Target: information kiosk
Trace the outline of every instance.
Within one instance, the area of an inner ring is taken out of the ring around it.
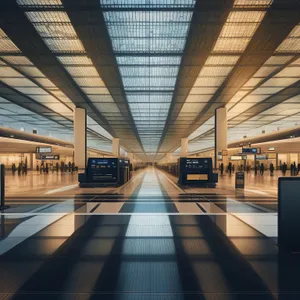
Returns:
[[[93,187],[112,186],[116,186],[121,185],[127,182],[130,178],[130,173],[129,169],[130,161],[126,159],[112,158],[89,158],[88,161],[87,167],[84,174],[79,174],[78,177],[80,187]]]
[[[218,174],[213,173],[212,162],[212,158],[189,158],[181,157],[179,160],[179,184],[184,185],[191,185],[191,184],[199,186],[208,187],[215,187],[218,180]]]

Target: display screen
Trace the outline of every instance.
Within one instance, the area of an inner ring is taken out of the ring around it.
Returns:
[[[60,156],[58,155],[40,155],[40,159],[43,160],[59,160],[60,158]]]
[[[281,177],[279,179],[278,208],[278,234],[279,243],[280,247],[284,247],[292,252],[300,252],[300,239],[298,238],[300,230],[299,214],[300,210],[299,188],[300,184],[300,178],[287,178]]]
[[[87,172],[88,178],[89,181],[108,182],[113,182],[118,180],[118,159],[116,158],[89,158],[88,163],[88,168]]]
[[[186,161],[185,165],[186,169],[191,170],[189,169],[196,170],[208,170],[209,168],[209,160],[207,159],[198,158],[194,159],[186,159]]]
[[[245,154],[256,154],[258,152],[257,149],[258,148],[242,148],[242,153]]]

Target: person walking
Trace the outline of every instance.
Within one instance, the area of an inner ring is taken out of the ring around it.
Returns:
[[[274,166],[272,162],[270,165],[270,176],[274,176]]]
[[[264,172],[264,165],[265,164],[261,163],[260,168],[260,175],[263,176]]]
[[[287,170],[287,166],[285,162],[284,162],[282,166],[282,172],[285,177],[285,175]]]
[[[228,167],[228,171],[230,176],[231,176],[232,170],[232,164],[233,163],[229,162]]]
[[[254,172],[255,176],[257,176],[258,168],[257,164],[255,164],[254,168]]]
[[[220,169],[221,176],[223,176],[224,168],[224,164],[222,163],[221,162]]]

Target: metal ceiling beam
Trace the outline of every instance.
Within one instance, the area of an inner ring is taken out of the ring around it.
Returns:
[[[76,5],[76,1],[72,0],[62,0],[63,5],[79,38],[84,46],[85,49],[88,56],[92,61],[100,76],[104,82],[124,118],[125,123],[130,124],[132,132],[132,138],[135,136],[140,147],[143,148],[127,101],[122,81],[115,56],[113,50],[111,42],[106,26],[103,14],[100,9],[88,10],[81,11],[76,9],[82,3]],[[126,145],[127,149],[131,147],[126,140],[128,137],[123,135],[116,130],[116,133],[121,140],[122,144]],[[97,0],[91,0],[86,4],[101,8],[100,7],[100,2]]]
[[[179,72],[176,83],[172,101],[168,116],[158,149],[158,152],[161,152],[164,141],[176,119],[199,74],[207,59],[213,49],[224,24],[229,14],[233,7],[234,1],[230,0],[221,1],[217,0],[212,0],[209,2],[203,1],[197,1],[191,23],[190,29],[181,63]],[[178,139],[174,139],[174,144],[178,144]],[[170,149],[175,146],[170,146]]]
[[[3,0],[0,4],[0,26],[8,36],[21,51],[23,55],[27,57],[36,67],[64,93],[67,95],[76,106],[85,108],[89,116],[91,117],[100,125],[111,134],[115,135],[113,128],[109,125],[107,121],[80,89],[72,78],[58,61],[54,55],[43,41],[31,23],[26,17],[22,9],[17,5],[15,1],[7,0]]]
[[[217,92],[211,99],[195,121],[188,129],[185,133],[185,137],[189,135],[206,121],[214,115],[215,108],[226,105],[229,101],[240,88],[258,71],[269,57],[271,57],[277,48],[288,35],[295,26],[299,23],[300,19],[299,11],[292,10],[277,10],[276,5],[268,10],[265,17],[250,42],[247,48],[236,65]],[[252,54],[256,52],[256,56]]]

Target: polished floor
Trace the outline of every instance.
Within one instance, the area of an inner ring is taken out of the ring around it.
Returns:
[[[1,213],[0,266],[0,299],[171,299],[300,299],[300,256],[288,254],[277,247],[277,203],[272,193],[258,194],[249,192],[237,194],[223,187],[223,194],[213,189],[204,189],[190,192],[175,185],[172,177],[160,171],[150,168],[136,173],[133,180],[123,187],[112,190],[105,190],[106,194],[100,194],[97,189],[88,189],[84,192],[74,193],[78,190],[63,190],[49,194],[44,190],[31,196],[27,195],[22,199],[20,195],[8,197],[10,208]],[[71,174],[65,174],[69,185],[73,184]],[[50,189],[60,189],[49,176],[53,184]]]

